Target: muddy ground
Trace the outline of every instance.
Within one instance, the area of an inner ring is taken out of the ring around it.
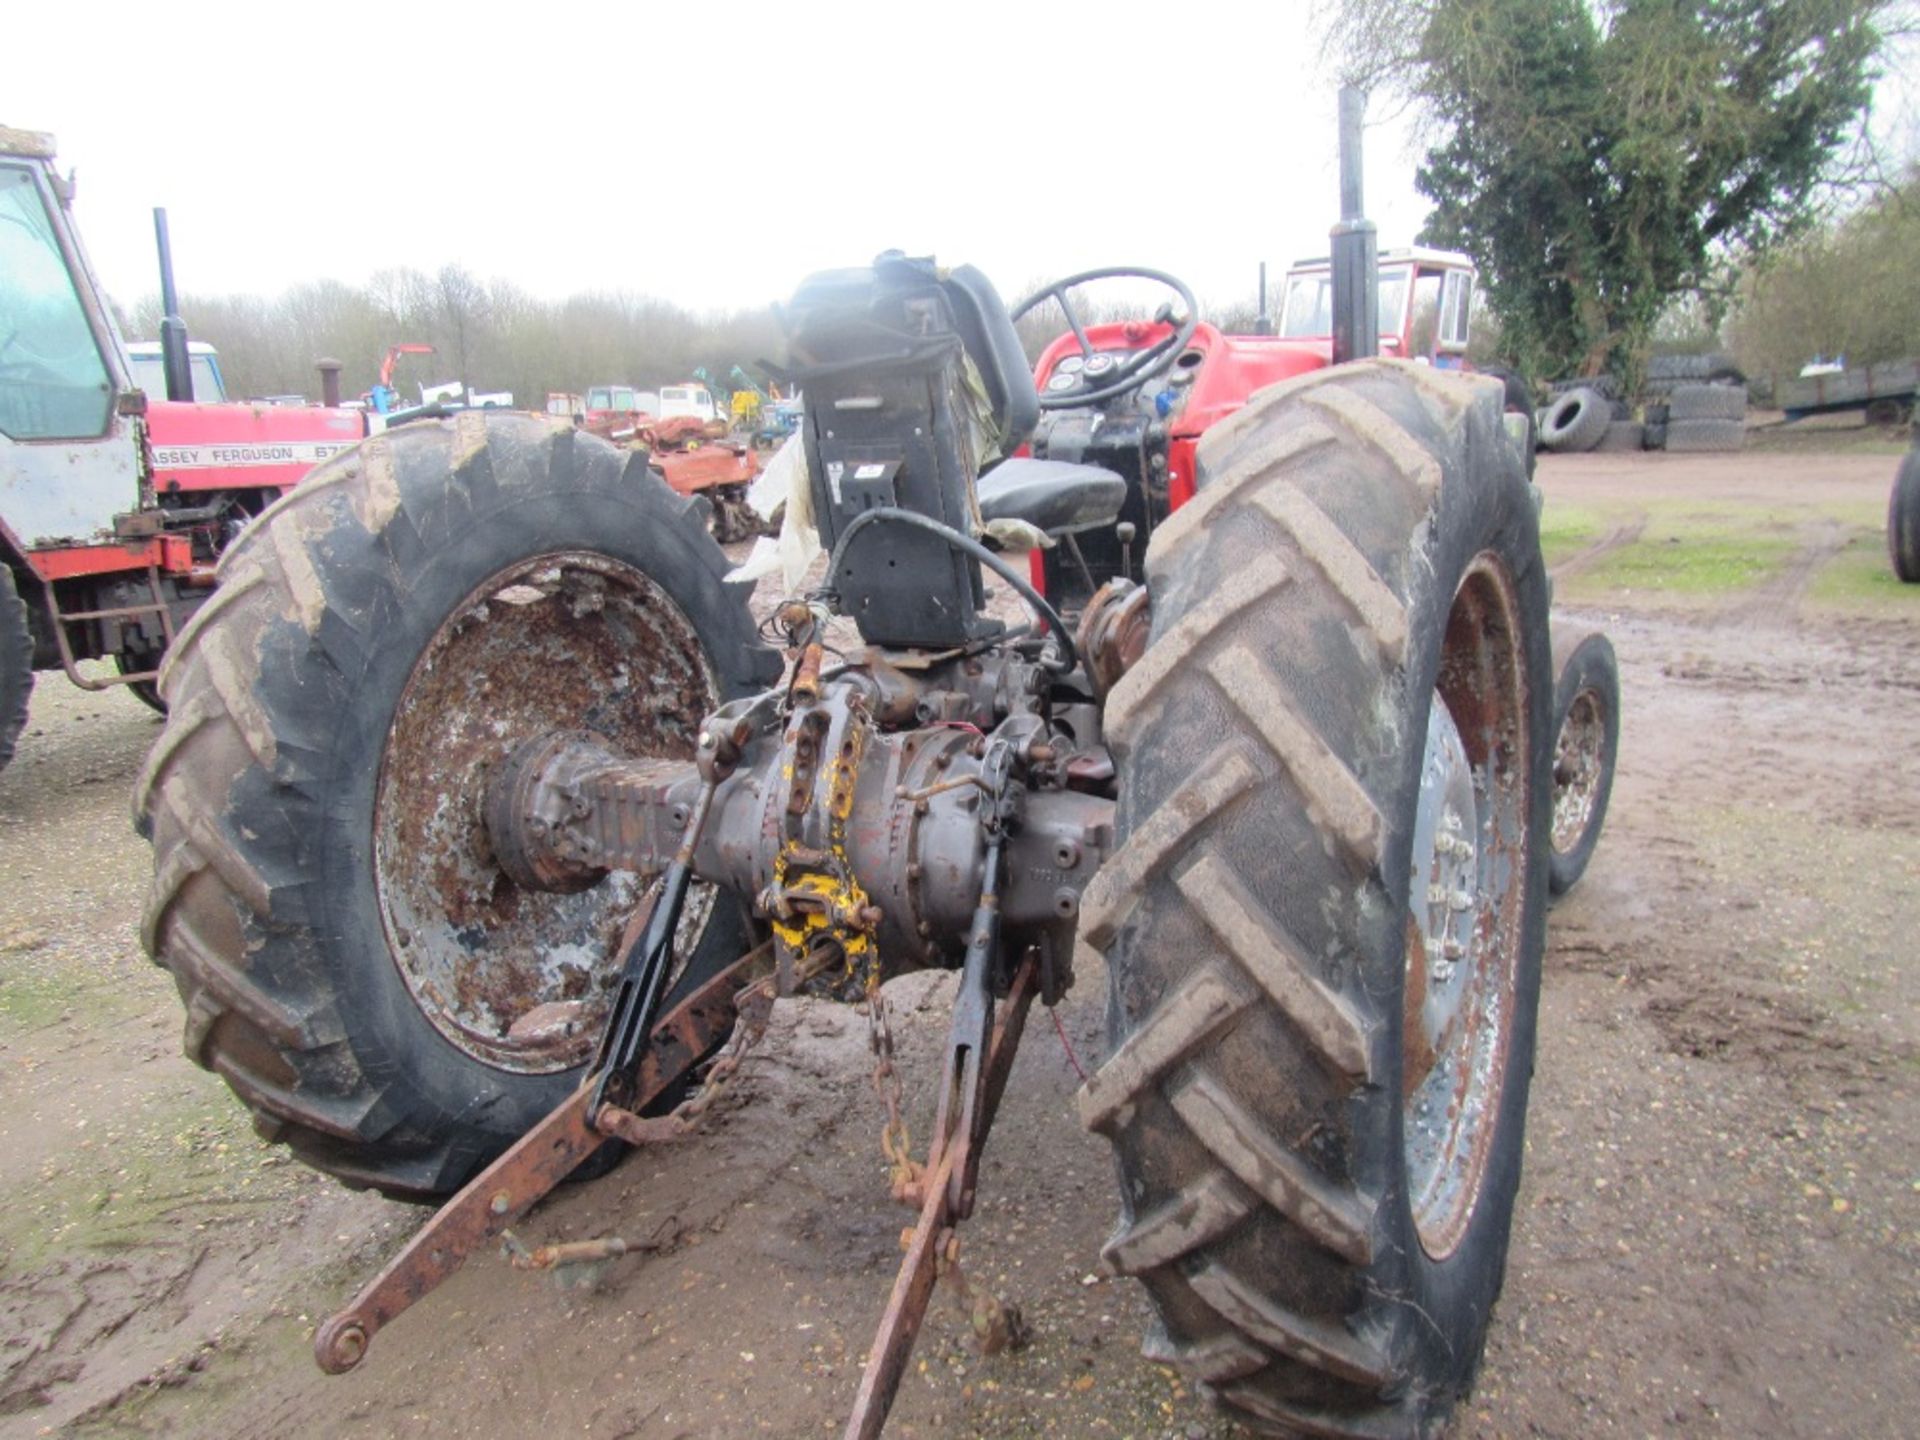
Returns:
[[[1876,530],[1895,463],[1888,455],[1809,453],[1717,457],[1583,456],[1545,462],[1550,546],[1568,615],[1612,632],[1627,694],[1621,770],[1606,838],[1581,888],[1553,913],[1527,1165],[1508,1279],[1478,1390],[1453,1427],[1456,1435],[1900,1435],[1920,1410],[1920,808],[1920,589],[1887,582]],[[93,696],[46,676],[17,759],[0,781],[0,1434],[791,1436],[837,1434],[895,1263],[903,1212],[887,1201],[862,1018],[825,1002],[790,1002],[708,1131],[555,1196],[521,1228],[527,1243],[619,1233],[643,1251],[564,1291],[485,1255],[378,1339],[360,1372],[325,1380],[308,1360],[312,1326],[406,1237],[422,1212],[336,1187],[257,1141],[219,1082],[181,1059],[179,1004],[137,940],[149,857],[128,826],[128,790],[157,722],[124,690]],[[1107,1149],[1072,1119],[1073,1059],[1037,1013],[985,1166],[982,1210],[967,1232],[970,1272],[1021,1304],[1036,1334],[1024,1353],[980,1360],[952,1309],[936,1306],[890,1434],[1184,1437],[1232,1434],[1173,1372],[1141,1359],[1142,1299],[1093,1267],[1116,1210]],[[923,1124],[949,979],[908,978],[892,990],[907,1073]],[[1081,1065],[1100,1057],[1104,976],[1087,969],[1059,1015]]]

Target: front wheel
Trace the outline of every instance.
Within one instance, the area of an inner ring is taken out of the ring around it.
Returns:
[[[1330,1435],[1418,1434],[1437,1424],[1471,1384],[1502,1278],[1521,1159],[1546,913],[1549,702],[1546,583],[1524,462],[1503,431],[1501,386],[1379,361],[1329,370],[1269,391],[1202,441],[1198,495],[1157,530],[1146,558],[1154,631],[1145,655],[1114,688],[1106,715],[1120,775],[1119,846],[1087,894],[1082,931],[1108,957],[1110,1057],[1080,1094],[1081,1118],[1115,1143],[1123,1216],[1104,1258],[1144,1282],[1159,1317],[1147,1353],[1181,1366],[1227,1408],[1257,1426]]]
[[[160,679],[170,715],[136,788],[136,818],[152,837],[156,873],[142,928],[149,954],[173,974],[185,1006],[187,1054],[224,1077],[263,1131],[320,1170],[400,1196],[425,1197],[455,1189],[572,1092],[605,1019],[617,940],[643,898],[638,877],[618,873],[573,894],[521,890],[496,863],[480,817],[489,773],[523,741],[557,730],[587,731],[625,755],[691,759],[701,718],[720,703],[768,682],[770,660],[696,508],[610,444],[524,415],[476,411],[392,430],[327,463],[264,515],[222,558],[219,589],[180,632]],[[712,890],[690,899],[680,945],[692,968],[730,962],[750,946],[743,912]]]
[[[1617,663],[1611,643],[1603,634],[1581,632],[1555,636],[1554,747],[1549,891],[1556,896],[1569,892],[1585,872],[1602,831],[1617,759],[1620,719],[1620,695]]]

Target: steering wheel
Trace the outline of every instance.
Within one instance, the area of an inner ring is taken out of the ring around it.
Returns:
[[[1168,273],[1141,267],[1122,266],[1083,271],[1064,278],[1033,293],[1014,307],[1010,318],[1016,322],[1050,298],[1057,300],[1074,334],[1086,365],[1079,384],[1068,390],[1042,392],[1038,400],[1041,410],[1075,408],[1109,399],[1134,388],[1170,367],[1197,329],[1199,308],[1188,285]],[[1119,358],[1096,353],[1067,296],[1071,290],[1090,283],[1118,278],[1148,279],[1175,292],[1184,308],[1184,317],[1176,320],[1171,300],[1163,304],[1153,317],[1156,323],[1173,324],[1173,332],[1153,345]],[[1088,374],[1095,363],[1102,367],[1098,373]]]

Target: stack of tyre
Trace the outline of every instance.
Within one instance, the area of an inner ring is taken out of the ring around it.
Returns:
[[[1636,451],[1644,447],[1643,424],[1632,419],[1630,407],[1619,398],[1613,377],[1603,375],[1577,381],[1556,383],[1552,400],[1535,415],[1536,434],[1541,448],[1563,453],[1587,451]]]
[[[1738,451],[1744,447],[1747,394],[1743,385],[1723,383],[1680,383],[1673,387],[1665,406],[1649,405],[1650,425],[1657,424],[1663,438],[1663,449],[1688,453]],[[1660,421],[1654,422],[1651,413],[1657,409],[1665,412]]]

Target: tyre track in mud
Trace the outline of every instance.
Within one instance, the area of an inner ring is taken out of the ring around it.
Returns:
[[[1710,623],[1719,627],[1770,626],[1789,629],[1800,619],[1801,603],[1818,572],[1847,546],[1853,535],[1852,528],[1830,518],[1800,527],[1799,548],[1785,567],[1756,587],[1728,602],[1715,613]]]
[[[1646,528],[1648,517],[1643,512],[1635,517],[1620,523],[1586,547],[1549,568],[1549,577],[1556,582],[1571,578],[1590,570],[1610,554],[1638,540]]]

